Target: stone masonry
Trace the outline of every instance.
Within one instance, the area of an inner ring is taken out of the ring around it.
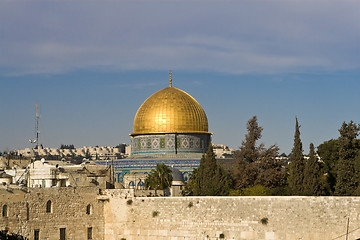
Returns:
[[[44,240],[60,240],[60,228],[65,228],[66,239],[82,240],[87,239],[89,228],[91,228],[92,239],[104,240],[104,205],[103,201],[98,200],[99,192],[99,188],[91,187],[65,188],[32,188],[29,193],[19,190],[11,190],[11,192],[4,190],[0,193],[0,211],[7,205],[7,216],[0,215],[0,230],[7,230],[10,232],[17,233],[29,239],[34,239],[35,231],[39,231],[39,239]],[[51,200],[50,209],[47,209],[47,202]]]
[[[64,187],[65,188],[31,189],[28,194],[20,190],[6,191],[0,193],[0,211],[6,204],[7,208],[6,216],[0,216],[0,230],[18,233],[32,240],[34,239],[35,230],[39,231],[39,239],[44,240],[60,239],[60,228],[66,228],[66,239],[83,240],[88,239],[88,231],[91,227],[91,239],[102,240],[151,240],[210,239],[269,240],[315,240],[324,239],[329,240],[346,239],[346,232],[349,231],[348,240],[355,240],[360,238],[360,197],[277,197],[273,196],[265,197],[134,197],[133,192],[128,190],[114,189],[101,190],[94,187],[84,187],[80,188]],[[46,212],[46,203],[51,200],[51,212]],[[87,205],[91,206],[90,214],[87,214]]]
[[[360,197],[354,197],[228,197],[178,197],[136,198],[128,199],[117,197],[116,191],[108,191],[109,201],[105,203],[105,240],[113,240],[123,238],[129,240],[160,240],[169,239],[173,240],[188,239],[228,239],[265,240],[322,240],[345,239],[348,217],[349,219],[349,240],[354,240],[360,238]]]

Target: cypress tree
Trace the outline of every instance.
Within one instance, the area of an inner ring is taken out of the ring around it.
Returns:
[[[334,195],[347,196],[354,195],[359,185],[359,180],[357,174],[355,170],[355,162],[357,154],[357,142],[356,138],[358,135],[359,130],[359,126],[352,121],[349,123],[343,123],[341,128],[339,129],[340,135],[338,143],[339,143],[339,157],[337,167],[337,176]]]
[[[309,159],[306,161],[304,169],[304,194],[307,195],[316,196],[323,195],[324,193],[324,180],[323,175],[324,177],[323,171],[317,158],[315,154],[314,146],[313,143],[310,143]]]
[[[223,195],[227,195],[230,189],[231,181],[228,174],[224,171],[222,167],[216,162],[215,154],[213,150],[212,144],[210,144],[207,152],[201,159],[199,168],[192,175],[188,184],[188,188],[190,192],[194,195],[210,196]]]
[[[290,193],[293,195],[302,195],[304,190],[303,186],[304,176],[304,161],[302,143],[300,137],[300,127],[298,123],[298,119],[296,117],[296,122],[294,139],[294,143],[290,158],[291,162],[289,168],[289,174],[288,181]]]

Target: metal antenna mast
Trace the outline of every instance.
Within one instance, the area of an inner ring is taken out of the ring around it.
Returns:
[[[38,149],[39,137],[39,132],[40,134],[39,127],[39,111],[38,104],[36,104],[36,139],[32,140],[30,138],[29,142],[32,143],[34,143],[35,144],[36,142],[36,147],[34,148]]]
[[[38,148],[39,140],[39,132],[40,134],[39,129],[39,113],[38,104],[36,104],[36,145]]]

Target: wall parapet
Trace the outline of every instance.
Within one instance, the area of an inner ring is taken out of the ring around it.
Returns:
[[[360,227],[360,197],[310,197],[292,196],[276,197],[272,196],[260,197],[140,197],[133,198],[130,205],[126,199],[113,196],[105,206],[105,240],[118,239],[114,236],[129,239],[237,239],[257,240],[262,239],[272,240],[325,239],[333,239],[346,233],[347,222],[349,217],[349,239],[356,239],[360,237],[360,229],[354,230]]]

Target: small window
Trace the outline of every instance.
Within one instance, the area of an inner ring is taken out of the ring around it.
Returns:
[[[48,200],[46,204],[46,211],[47,213],[51,213],[52,211],[52,205],[51,200]]]
[[[4,205],[2,211],[2,215],[3,217],[7,217],[8,215],[8,209],[7,205]]]
[[[40,239],[39,236],[40,230],[39,229],[35,229],[34,232],[34,240],[39,240]]]
[[[66,228],[60,228],[60,240],[66,240]]]
[[[29,206],[28,202],[27,204],[26,202],[26,219],[29,220],[30,211]]]
[[[86,214],[89,215],[91,214],[91,206],[89,203],[86,208]]]
[[[92,239],[92,227],[88,227],[87,230],[87,239],[90,240]]]

